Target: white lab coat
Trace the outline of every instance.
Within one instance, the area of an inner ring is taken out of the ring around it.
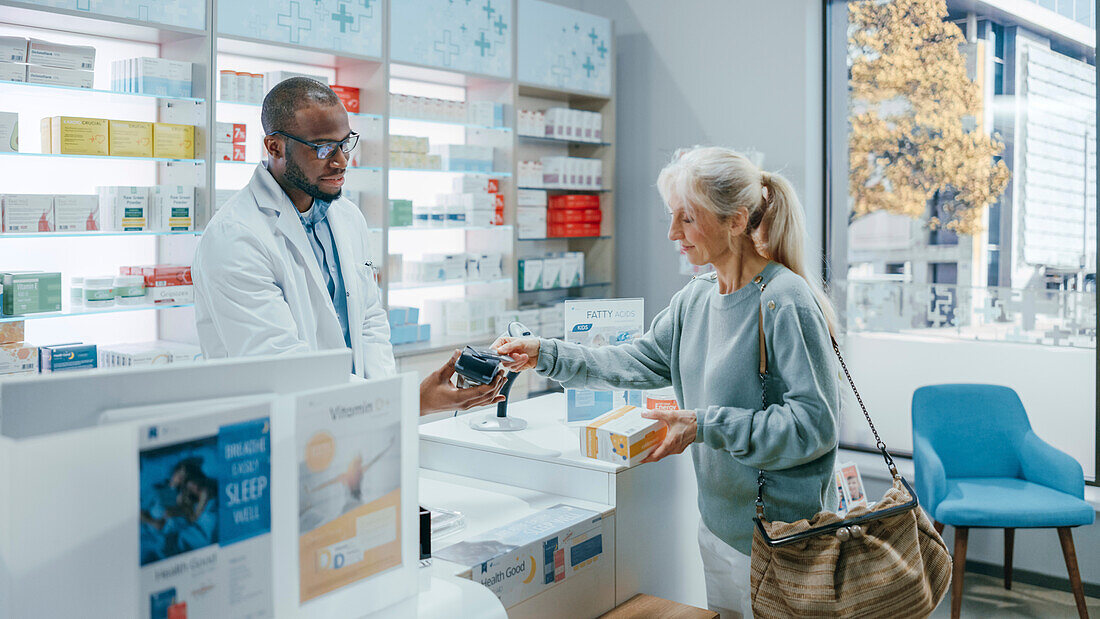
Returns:
[[[201,349],[206,358],[292,353],[346,348],[343,332],[314,253],[294,205],[263,164],[258,165],[248,185],[229,199],[210,221],[199,242],[193,264],[193,278],[196,294],[196,320]],[[368,227],[362,214],[354,204],[343,197],[332,203],[326,214],[335,243],[346,293],[350,336],[356,374],[367,379],[396,374],[387,316],[369,260]]]

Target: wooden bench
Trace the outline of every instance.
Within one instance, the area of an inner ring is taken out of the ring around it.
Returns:
[[[643,594],[637,594],[626,602],[618,606],[601,617],[601,619],[626,619],[659,617],[663,619],[718,619],[718,613]]]

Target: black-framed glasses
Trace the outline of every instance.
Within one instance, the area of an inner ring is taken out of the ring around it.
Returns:
[[[333,155],[338,147],[344,154],[349,154],[353,151],[357,144],[359,139],[359,134],[353,131],[343,140],[336,142],[314,143],[303,139],[285,132],[276,130],[265,135],[269,136],[274,135],[279,135],[289,138],[305,145],[315,150],[318,159],[328,159]]]

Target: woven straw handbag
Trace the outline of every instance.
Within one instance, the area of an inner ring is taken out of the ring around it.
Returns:
[[[759,473],[754,536],[751,554],[751,592],[753,616],[757,619],[787,619],[793,617],[925,617],[932,613],[944,596],[949,585],[952,567],[947,547],[919,505],[914,491],[900,474],[874,426],[844,362],[835,339],[833,346],[893,478],[893,485],[872,508],[857,506],[844,519],[834,512],[821,511],[812,518],[789,523],[765,520],[764,501],[765,471]],[[760,335],[760,373],[762,390],[766,391],[766,353],[761,319]]]

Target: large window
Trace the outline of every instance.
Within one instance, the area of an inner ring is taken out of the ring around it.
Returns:
[[[901,452],[910,447],[908,401],[915,386],[941,382],[984,382],[1006,384],[1018,390],[1039,435],[1077,457],[1092,480],[1097,469],[1095,381],[1097,309],[1095,284],[1097,247],[1095,5],[1091,2],[1049,1],[1021,7],[1017,16],[1008,3],[950,0],[833,0],[829,5],[827,31],[828,248],[830,289],[842,317],[849,354],[876,402]],[[855,418],[846,415],[841,442],[857,447],[875,444]],[[974,11],[983,5],[1000,5],[989,15]]]

